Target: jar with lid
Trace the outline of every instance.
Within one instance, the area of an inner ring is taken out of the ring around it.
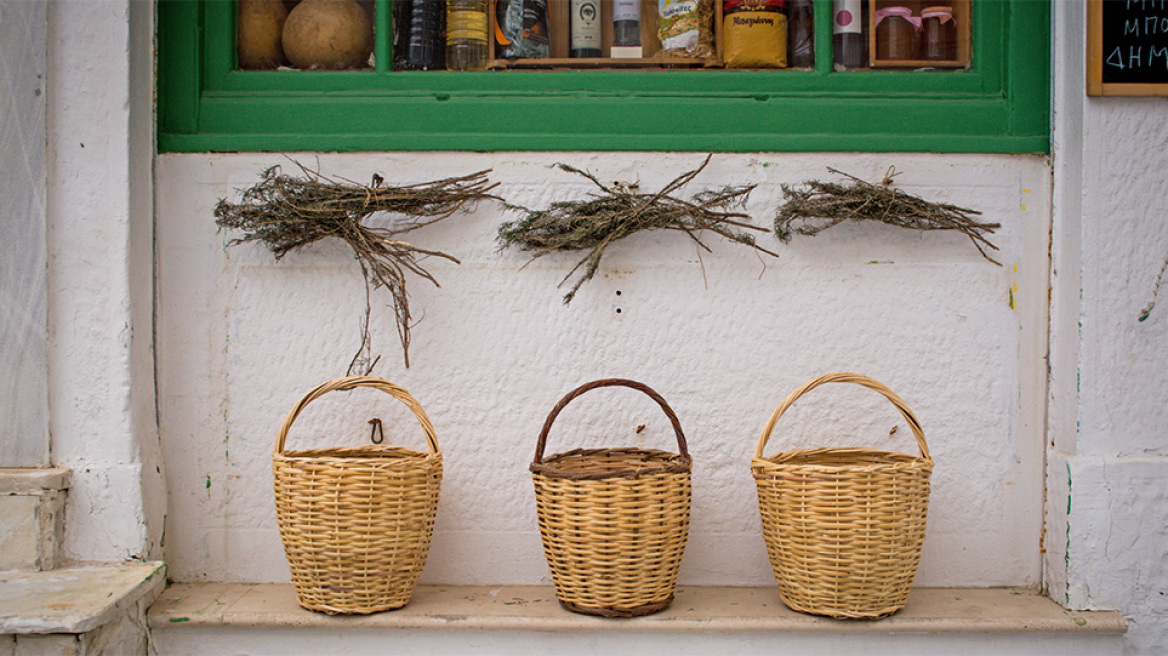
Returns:
[[[876,59],[895,60],[911,60],[918,58],[918,38],[919,18],[913,17],[910,8],[902,6],[892,6],[875,11],[876,28]]]
[[[957,28],[952,9],[946,6],[933,6],[922,9],[921,18],[921,28],[920,55],[922,59],[933,61],[952,60],[957,59]]]

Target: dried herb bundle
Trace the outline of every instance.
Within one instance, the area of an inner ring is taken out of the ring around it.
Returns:
[[[386,287],[391,294],[405,365],[408,369],[411,317],[406,286],[407,271],[440,286],[433,276],[420,265],[419,258],[436,255],[459,264],[459,259],[443,252],[421,248],[402,240],[401,235],[446,218],[469,203],[490,197],[489,170],[432,182],[396,187],[385,185],[382,177],[375,174],[369,186],[340,179],[332,179],[294,162],[305,175],[299,178],[284,174],[278,165],[262,171],[259,183],[243,191],[239,204],[221,200],[214,210],[218,227],[243,231],[244,235],[229,242],[229,246],[250,241],[262,241],[279,260],[290,251],[330,236],[347,242],[361,267],[366,286],[366,308],[362,329],[362,345],[349,366],[349,374],[369,374],[378,360],[371,357],[369,326],[369,288]],[[384,226],[369,225],[364,221],[376,212],[405,215]]]
[[[534,210],[507,204],[508,209],[525,213],[521,220],[502,224],[497,235],[502,248],[514,247],[535,253],[532,260],[557,251],[589,251],[561,281],[560,287],[583,267],[583,271],[564,298],[564,304],[569,303],[583,283],[595,276],[605,249],[613,242],[641,231],[661,229],[684,231],[701,249],[712,252],[700,239],[698,233],[708,230],[772,256],[777,255],[757,245],[753,236],[739,229],[765,230],[736,219],[748,219],[749,215],[729,210],[743,205],[755,185],[725,187],[721,189],[701,191],[688,201],[670,195],[694,179],[711,160],[709,155],[701,166],[676,178],[655,194],[640,193],[637,186],[619,182],[607,186],[590,173],[562,163],[554,165],[564,171],[581,175],[594,183],[604,193],[592,193],[588,200],[554,202],[547,210]]]
[[[1001,224],[977,222],[970,215],[981,215],[978,211],[947,204],[930,202],[891,187],[896,171],[891,166],[880,184],[873,184],[829,167],[829,171],[850,179],[852,184],[827,183],[814,180],[804,182],[802,189],[781,185],[787,202],[780,208],[775,221],[775,232],[782,242],[789,242],[794,234],[814,235],[846,220],[859,221],[871,220],[917,230],[956,230],[968,236],[986,260],[1001,265],[988,255],[986,249],[999,250],[984,235],[995,231]]]

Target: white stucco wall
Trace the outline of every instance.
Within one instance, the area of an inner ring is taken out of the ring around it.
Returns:
[[[784,246],[765,234],[761,242],[782,254],[774,261],[710,236],[715,253],[700,257],[684,234],[642,234],[610,248],[597,277],[566,307],[556,286],[576,259],[549,256],[522,270],[526,255],[496,252],[494,233],[507,214],[494,202],[411,235],[417,243],[457,255],[462,266],[428,260],[442,288],[410,280],[416,325],[410,370],[402,368],[390,311],[375,295],[374,339],[383,359],[377,373],[412,390],[433,418],[447,462],[436,533],[424,581],[451,583],[533,583],[549,581],[538,535],[528,466],[542,421],[560,396],[579,383],[610,375],[638,379],[661,392],[681,417],[695,457],[693,525],[681,580],[695,584],[771,585],[761,537],[749,460],[759,429],[785,394],[817,374],[838,370],[860,371],[887,383],[919,413],[937,463],[928,534],[919,581],[923,585],[1038,585],[1042,481],[1042,359],[1045,348],[1049,167],[1043,157],[988,156],[718,154],[690,192],[708,185],[759,183],[748,208],[758,225],[769,225],[781,197],[780,184],[829,177],[828,164],[873,180],[895,163],[904,190],[980,210],[1004,227],[994,236],[1004,268],[987,263],[961,235],[848,225]],[[270,451],[281,419],[303,392],[343,372],[356,346],[364,291],[352,256],[339,243],[320,243],[277,262],[258,244],[224,248],[231,235],[216,233],[214,203],[255,182],[258,170],[285,161],[279,155],[163,155],[157,163],[157,217],[159,272],[158,355],[160,413],[171,500],[167,525],[167,559],[175,580],[287,580],[271,499]],[[588,168],[604,179],[637,180],[651,190],[701,162],[697,154],[395,154],[293,155],[331,175],[366,181],[374,171],[403,184],[489,168],[506,200],[535,207],[588,193],[587,182],[547,167],[557,160]],[[817,445],[866,445],[912,450],[906,430],[889,437],[897,413],[873,393],[832,386],[807,397],[781,423],[770,450]],[[668,425],[648,399],[606,390],[582,399],[559,418],[549,449],[630,444],[669,446]],[[369,415],[355,394],[311,407],[289,442],[299,446],[361,442]],[[405,413],[381,403],[396,439],[416,447],[421,440]]]
[[[1156,654],[1168,652],[1168,440],[1168,409],[1165,405],[1168,376],[1168,298],[1164,295],[1144,322],[1138,318],[1151,299],[1156,278],[1168,254],[1168,190],[1163,183],[1168,164],[1168,100],[1161,98],[1087,98],[1083,91],[1083,11],[1079,3],[1056,3],[1056,60],[1060,74],[1056,88],[1056,190],[1054,235],[1049,480],[1050,492],[1047,571],[1053,597],[1075,608],[1119,608],[1131,621],[1126,643],[1127,653]]]

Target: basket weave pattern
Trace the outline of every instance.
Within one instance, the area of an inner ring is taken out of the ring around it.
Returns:
[[[690,477],[691,463],[678,419],[663,398],[643,384],[621,379],[604,379],[581,386],[560,400],[545,422],[531,469],[535,488],[539,523],[545,552],[558,598],[564,607],[575,612],[612,617],[629,617],[658,612],[671,603],[687,538],[692,493]],[[572,399],[593,388],[622,385],[644,392],[660,405],[675,429],[680,453],[641,449],[579,449],[543,458],[547,435],[557,415]]]
[[[405,389],[375,377],[350,377],[327,382],[307,394],[288,415],[281,427],[273,456],[274,490],[278,524],[299,604],[306,608],[331,614],[363,614],[398,608],[408,603],[429,551],[442,475],[442,458],[430,420],[417,402]],[[429,452],[421,452],[397,446],[374,445],[293,451],[283,449],[287,433],[304,407],[327,392],[368,386],[383,391],[404,403],[415,414],[425,433]]]
[[[817,377],[791,394],[774,412],[760,436],[751,467],[756,482],[764,537],[782,601],[795,610],[841,618],[878,618],[893,614],[904,607],[916,573],[925,534],[930,475],[933,465],[919,422],[902,400],[877,381],[856,374],[842,373]],[[904,416],[917,441],[921,456],[859,448],[837,448],[794,450],[763,458],[763,450],[778,419],[803,393],[828,382],[855,383],[882,393]]]

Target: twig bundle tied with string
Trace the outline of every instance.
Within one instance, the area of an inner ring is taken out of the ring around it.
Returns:
[[[707,230],[772,256],[778,255],[759,246],[753,236],[741,229],[765,231],[739,219],[749,219],[749,215],[731,210],[744,204],[755,185],[733,186],[701,191],[688,200],[670,195],[694,179],[711,160],[709,155],[700,167],[679,176],[655,193],[640,193],[638,185],[619,182],[605,184],[590,173],[562,163],[556,164],[556,168],[585,177],[597,186],[603,193],[592,193],[587,200],[557,201],[544,211],[511,205],[505,207],[526,214],[521,220],[502,224],[497,235],[502,248],[514,247],[534,253],[533,260],[557,251],[588,251],[585,255],[560,282],[561,287],[578,271],[583,270],[564,298],[564,304],[570,303],[579,288],[596,274],[605,249],[613,242],[641,231],[662,229],[683,231],[704,251],[713,252],[699,237],[700,231]]]
[[[289,252],[329,236],[341,239],[351,247],[366,282],[366,304],[361,347],[349,365],[348,375],[369,374],[379,359],[372,356],[369,328],[371,288],[385,287],[391,294],[405,365],[408,369],[411,317],[405,282],[408,271],[440,286],[434,277],[419,264],[419,259],[433,255],[459,264],[459,259],[443,252],[421,248],[401,239],[401,235],[442,220],[472,202],[491,197],[487,170],[464,176],[405,186],[388,186],[380,175],[374,175],[370,186],[325,176],[293,161],[305,177],[285,175],[278,164],[262,172],[258,183],[244,191],[238,204],[221,199],[214,210],[218,227],[243,231],[243,236],[232,240],[229,245],[261,240],[279,260]],[[403,215],[383,225],[370,225],[366,221],[371,215],[381,213]]]
[[[871,183],[829,167],[828,170],[851,180],[850,185],[812,180],[804,182],[802,188],[781,185],[787,202],[780,207],[775,222],[775,232],[782,242],[789,242],[794,234],[813,235],[845,221],[877,221],[896,226],[919,230],[956,230],[968,236],[985,259],[1001,266],[985,249],[998,250],[984,235],[993,233],[1001,224],[979,222],[970,217],[981,215],[978,211],[947,204],[930,202],[891,187],[896,171],[891,166],[879,184]]]

